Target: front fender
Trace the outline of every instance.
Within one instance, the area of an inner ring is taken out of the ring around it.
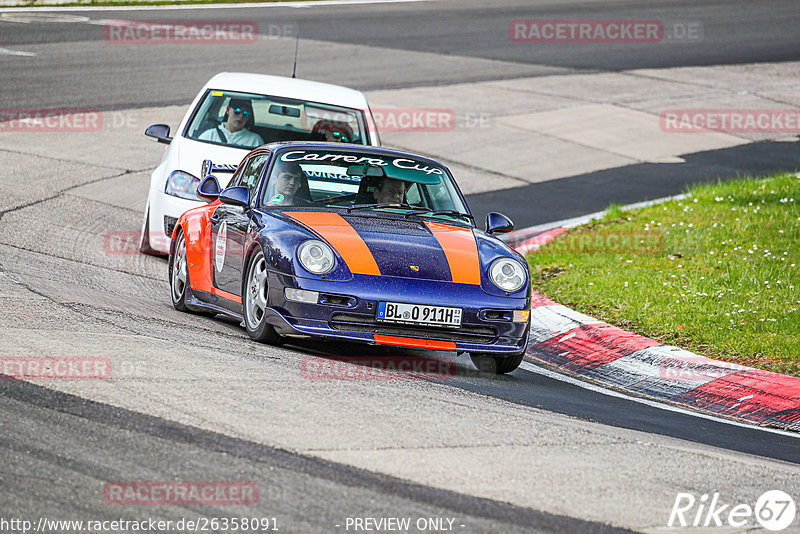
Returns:
[[[270,269],[284,275],[334,282],[345,282],[353,279],[353,275],[346,262],[338,251],[322,236],[287,215],[278,212],[269,214],[258,213],[256,223],[259,230],[249,238],[246,246],[247,254],[245,261],[249,261],[256,245],[260,245],[264,252]],[[304,242],[311,239],[317,239],[327,243],[333,251],[336,259],[336,267],[329,273],[325,275],[316,275],[306,271],[299,262],[296,253],[298,247]]]
[[[172,241],[170,247],[170,255],[174,257],[175,239],[179,229],[183,232],[186,243],[187,267],[192,289],[212,293],[213,289],[210,256],[213,250],[211,243],[211,234],[208,228],[210,223],[209,218],[221,204],[218,200],[208,205],[189,210],[180,217],[173,232]]]
[[[477,229],[474,233],[477,239],[480,259],[481,263],[482,281],[481,285],[484,292],[491,295],[502,296],[506,296],[505,292],[495,286],[491,281],[489,277],[489,268],[492,262],[499,258],[510,258],[516,260],[523,266],[528,278],[527,282],[520,291],[507,296],[518,298],[527,297],[529,300],[531,295],[530,280],[530,272],[527,262],[523,256],[511,248],[504,242]]]

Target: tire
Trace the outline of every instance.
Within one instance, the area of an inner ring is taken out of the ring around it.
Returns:
[[[243,301],[243,311],[245,327],[251,339],[263,343],[278,345],[285,339],[277,333],[273,326],[267,323],[265,316],[265,310],[267,306],[267,293],[268,289],[267,280],[266,260],[263,251],[259,249],[257,253],[253,255],[248,265],[244,288]]]
[[[150,233],[149,226],[149,205],[146,214],[143,225],[142,233],[140,241],[139,250],[142,254],[151,255],[163,255],[162,253],[156,250],[151,247],[149,237]]]
[[[495,356],[490,354],[478,353],[469,353],[473,364],[482,372],[492,374],[504,374],[512,372],[519,367],[524,357],[524,351],[517,354],[508,356]]]
[[[176,237],[175,253],[170,255],[169,260],[169,277],[171,298],[174,308],[183,312],[190,312],[191,310],[187,307],[186,302],[187,289],[191,289],[186,256],[186,245],[182,229],[178,229]]]

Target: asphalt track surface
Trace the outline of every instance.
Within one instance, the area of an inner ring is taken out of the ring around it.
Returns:
[[[143,47],[141,53],[120,57],[112,43],[105,47],[102,20],[238,20],[255,21],[266,39],[270,31],[301,33],[298,76],[350,86],[360,90],[394,88],[575,72],[595,72],[679,66],[736,64],[796,60],[800,54],[800,12],[792,0],[767,0],[756,2],[718,0],[703,2],[673,1],[561,2],[514,0],[491,2],[468,0],[457,2],[421,2],[305,8],[206,9],[189,12],[182,10],[68,12],[69,17],[89,17],[94,23],[42,23],[15,13],[3,15],[10,21],[0,27],[2,46],[58,44],[68,49],[73,60],[40,65],[35,69],[13,69],[13,76],[4,76],[0,83],[4,107],[85,106],[109,109],[189,102],[195,95],[196,88],[218,71],[238,70],[290,75],[294,48],[263,54],[243,53],[232,45],[204,49],[200,59],[192,45]],[[703,42],[666,41],[655,47],[648,43],[608,45],[558,44],[530,46],[510,41],[507,27],[512,19],[631,19],[673,21],[678,24],[701,23],[703,30]],[[322,58],[313,65],[303,54],[302,40],[352,44],[392,50],[425,52],[437,55],[488,59],[509,63],[495,72],[422,71],[414,65],[386,64],[384,56],[365,54],[346,62],[339,58]]]
[[[25,13],[0,14],[0,46],[11,49],[62,51],[37,60],[34,67],[22,68],[18,58],[0,55],[0,63],[10,75],[0,78],[0,106],[7,108],[72,107],[110,110],[188,103],[210,76],[225,69],[290,75],[294,46],[279,45],[269,36],[301,34],[298,75],[364,90],[398,88],[550,75],[680,66],[722,65],[795,60],[800,56],[800,11],[794,1],[732,2],[727,0],[703,2],[669,1],[647,2],[532,2],[510,0],[491,4],[469,0],[458,2],[421,2],[309,8],[261,8],[184,10],[67,12],[65,22],[41,22]],[[744,174],[758,175],[800,167],[800,143],[763,143],[695,154],[684,165],[640,164],[560,180],[469,196],[470,206],[479,222],[490,210],[505,209],[519,229],[601,210],[613,203],[639,202],[680,193],[686,185]],[[648,44],[539,44],[534,47],[509,40],[508,25],[512,19],[543,19],[614,18],[664,21],[667,38],[673,28],[697,24],[703,37],[701,43],[669,39],[655,46]],[[219,21],[240,20],[255,22],[262,33],[258,49],[228,45],[208,47],[187,44],[142,46],[140,53],[104,40],[104,20],[195,20]],[[302,47],[306,40],[371,47],[381,53],[361,53],[351,59],[338,52],[325,53]],[[492,60],[481,68],[455,68],[439,59],[457,57]],[[421,65],[391,51],[430,53],[430,60]]]
[[[89,517],[100,520],[117,520],[122,514],[99,499],[75,498],[91,491],[85,479],[124,480],[126,464],[147,465],[155,472],[174,475],[176,464],[186,480],[230,479],[233,472],[259,485],[259,503],[246,509],[248,517],[274,517],[279,530],[291,532],[339,532],[346,517],[454,517],[473,533],[516,532],[564,532],[621,533],[627,530],[523,508],[499,502],[413,484],[395,478],[277,449],[55,392],[12,379],[0,382],[0,426],[3,430],[0,445],[6,467],[0,476],[4,486],[4,503],[28,499],[36,486],[36,505],[27,510],[31,516],[54,517]],[[125,517],[132,520],[151,517],[178,522],[183,517],[223,517],[231,513],[222,507],[165,506]],[[66,497],[58,487],[41,484],[41,476],[67,476],[75,494]],[[185,465],[193,457],[198,466]],[[27,435],[19,432],[20,426],[28,429]]]
[[[146,471],[155,481],[175,474],[176,465],[185,480],[211,474],[223,480],[235,472],[261,481],[271,509],[257,512],[287,518],[299,531],[324,532],[348,515],[458,516],[475,532],[603,532],[616,530],[608,526],[421,485],[215,433],[12,380],[0,382],[0,446],[5,467],[0,471],[5,505],[46,516],[80,511],[99,519],[116,517],[114,510],[85,496],[95,491],[88,480],[114,480]],[[797,60],[800,56],[800,13],[795,2],[670,2],[492,3],[467,1],[351,6],[313,9],[207,10],[192,12],[191,19],[253,19],[261,26],[295,24],[305,39],[425,52],[438,56],[464,56],[505,61],[495,72],[416,72],[410,65],[387,72],[383,56],[361,55],[349,70],[337,62],[300,63],[300,75],[364,89],[409,87],[489,79],[636,68]],[[10,57],[0,56],[6,76],[0,77],[0,108],[88,106],[99,109],[123,109],[189,102],[199,85],[220,70],[254,70],[286,75],[287,57],[237,57],[220,46],[187,64],[191,49],[148,47],[131,58],[104,44],[101,25],[80,23],[41,23],[34,21],[0,24],[0,45],[68,48],[71,62],[56,59],[29,70]],[[606,425],[672,437],[691,442],[800,465],[800,440],[794,437],[702,419],[592,392],[521,369],[506,377],[493,378],[474,374],[466,363],[455,376],[433,381],[441,386]],[[758,174],[797,166],[798,154],[795,144],[761,143],[696,155],[679,177],[668,167],[644,164],[471,197],[473,210],[501,209],[524,223],[536,224],[597,211],[612,201],[624,203],[673,194],[710,171],[726,176],[747,170]],[[706,35],[716,36],[700,45],[683,43],[667,44],[658,49],[632,46],[597,48],[583,46],[538,48],[535,56],[507,39],[507,21],[517,18],[588,18],[702,20]],[[105,12],[78,13],[95,19],[164,20],[188,18],[184,11]],[[29,288],[44,276],[32,255],[2,257],[2,271],[30,274]],[[209,322],[204,337],[223,334],[239,345],[248,341],[244,332],[221,320],[202,319]],[[349,346],[301,344],[282,349],[334,358],[351,350]],[[43,262],[77,277],[82,266],[54,255]],[[210,510],[164,508],[146,513],[167,519],[191,512],[211,516]],[[47,480],[63,477],[74,482],[75,494],[47,490]],[[52,300],[68,299],[69,290],[50,283],[43,291]],[[107,311],[100,301],[87,315],[101,316]],[[519,208],[522,194],[536,210]],[[29,494],[33,484],[43,493],[37,500]],[[133,321],[115,320],[133,329]],[[154,322],[155,308],[145,310]],[[156,298],[156,290],[139,296]],[[149,276],[145,271],[130,278]]]
[[[765,141],[716,150],[694,153],[683,157],[686,163],[670,164],[642,163],[508,189],[468,195],[468,203],[477,220],[482,220],[488,212],[499,210],[509,216],[519,227],[524,228],[602,211],[612,204],[624,205],[663,198],[679,194],[692,185],[745,176],[767,176],[780,172],[793,172],[800,167],[800,143]]]

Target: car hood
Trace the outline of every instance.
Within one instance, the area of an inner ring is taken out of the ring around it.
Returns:
[[[406,219],[328,212],[300,211],[286,211],[285,214],[312,231],[332,246],[353,274],[361,274],[431,280],[481,285],[481,265],[475,236],[471,228],[413,218]]]

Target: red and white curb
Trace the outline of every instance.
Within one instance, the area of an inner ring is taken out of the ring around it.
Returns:
[[[715,360],[626,331],[568,308],[534,292],[532,302],[530,340],[526,355],[529,359],[596,383],[638,395],[672,403],[687,408],[755,424],[800,432],[800,378]],[[566,229],[558,228],[561,232],[529,237],[515,245],[516,250],[534,250]]]

